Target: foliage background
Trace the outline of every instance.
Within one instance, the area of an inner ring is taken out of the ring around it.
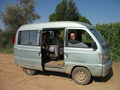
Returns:
[[[102,25],[98,24],[96,25],[96,29],[99,31],[106,41],[106,42],[110,44],[110,48],[111,56],[115,59],[120,59],[120,22],[116,23],[104,24]]]

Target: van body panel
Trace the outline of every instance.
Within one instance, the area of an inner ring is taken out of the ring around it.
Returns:
[[[87,68],[90,72],[92,76],[97,77],[101,77],[102,75],[101,68],[102,70],[102,65],[100,64],[87,64],[79,63],[76,65],[75,66],[76,63],[67,63],[66,68],[65,70],[67,74],[71,74],[73,69],[76,67],[83,67]]]
[[[85,67],[90,70],[90,71],[93,77],[94,76],[101,76],[102,62],[103,61],[99,58],[98,53],[95,53],[98,51],[93,51],[93,49],[89,49],[77,48],[73,48],[65,47],[65,66],[67,66],[67,70],[68,69],[72,68],[71,69],[74,67],[79,66]],[[66,71],[66,72],[70,72],[68,71],[70,70]],[[68,68],[69,67],[71,68]]]
[[[42,70],[41,61],[40,50],[42,49],[38,46],[30,46],[18,45],[16,51],[15,49],[15,53],[17,53],[15,57],[15,61],[17,65],[20,65],[20,67],[24,67],[32,69],[35,69]]]
[[[112,64],[112,58],[110,58],[110,59],[107,63],[103,64],[102,69],[102,77],[106,76],[109,72],[111,68]]]
[[[18,42],[19,31],[24,31],[22,30],[18,30],[18,32],[16,34],[16,43],[14,45],[14,58],[15,64],[20,66],[21,67],[32,69],[42,70],[41,57],[41,47],[39,46],[35,46],[23,45],[19,45]],[[27,30],[29,30],[28,28]]]
[[[61,72],[65,73],[65,71],[64,67],[62,68],[55,68],[49,67],[45,67],[45,70],[52,71]]]
[[[94,27],[88,24],[82,22],[70,21],[61,21],[57,22],[58,21],[54,22],[48,22],[40,23],[28,24],[21,26],[18,30],[18,31],[27,30],[42,30],[44,28],[80,28],[78,27],[82,28],[86,28],[89,29],[94,28]]]

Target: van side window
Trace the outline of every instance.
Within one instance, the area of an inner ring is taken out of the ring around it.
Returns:
[[[29,30],[27,31],[19,31],[18,42],[19,45],[38,45],[39,42],[38,37],[38,31],[36,30],[30,30],[32,31]]]
[[[34,31],[30,31],[30,45],[38,45],[38,41],[39,43],[38,38],[38,31],[36,30]]]
[[[80,30],[76,29],[74,30],[68,30],[68,42],[67,46],[69,47],[73,47],[76,48],[74,47],[81,48],[92,48],[92,42],[94,41],[87,31],[83,30]]]
[[[29,31],[20,31],[19,34],[18,40],[18,44],[28,45],[29,43]]]

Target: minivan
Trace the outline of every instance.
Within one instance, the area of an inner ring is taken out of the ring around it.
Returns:
[[[65,73],[72,76],[72,80],[73,79],[75,83],[83,85],[90,83],[91,77],[103,77],[107,75],[110,71],[112,63],[112,59],[111,59],[109,50],[109,46],[103,38],[101,34],[92,26],[88,24],[80,22],[70,21],[60,21],[58,22],[48,22],[44,23],[28,24],[22,26],[18,29],[15,37],[14,46],[14,60],[16,65],[21,67],[25,73],[29,75],[33,75],[37,73],[35,72],[39,70],[42,71],[52,71]]]

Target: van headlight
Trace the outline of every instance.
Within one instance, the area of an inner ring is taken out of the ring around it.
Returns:
[[[105,60],[109,60],[110,58],[110,54],[104,53],[100,53],[98,54],[100,58],[100,59]]]

